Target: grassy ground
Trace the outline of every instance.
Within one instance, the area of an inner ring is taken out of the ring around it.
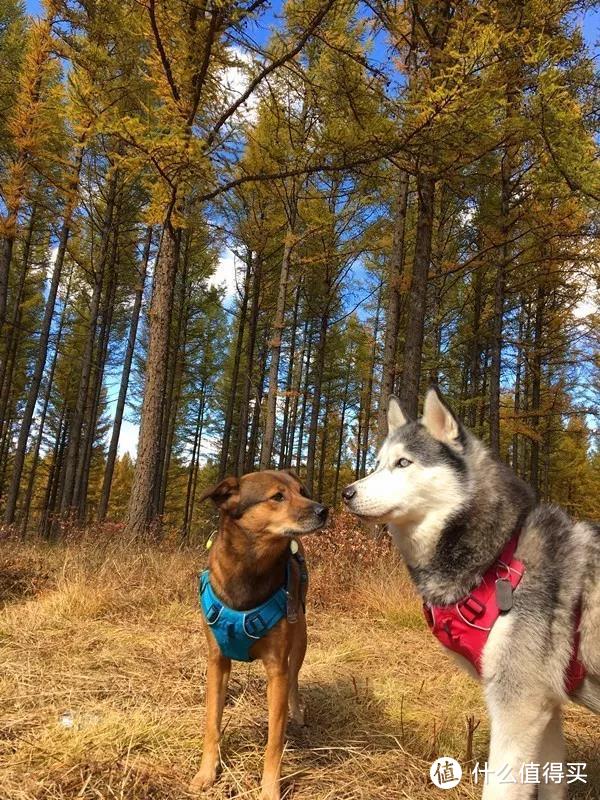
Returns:
[[[179,800],[188,797],[187,784],[199,764],[204,694],[204,644],[196,601],[196,575],[205,560],[203,550],[156,549],[128,552],[111,540],[102,538],[57,546],[3,542],[0,551],[0,789],[1,800],[57,800],[67,798],[141,800]],[[480,790],[464,780],[461,787],[444,794],[429,784],[429,763],[439,755],[452,755],[464,762],[470,756],[467,729],[480,723],[473,736],[472,759],[486,760],[488,726],[478,686],[454,668],[425,629],[418,603],[402,569],[384,545],[375,546],[365,535],[347,532],[342,523],[335,535],[310,542],[313,565],[309,620],[309,650],[300,681],[308,713],[308,727],[290,731],[284,762],[286,796],[295,800],[424,798],[439,795],[465,799],[480,797]],[[266,733],[265,685],[260,665],[235,665],[224,719],[223,774],[207,799],[256,797]],[[600,735],[597,718],[577,709],[567,710],[568,761],[588,761],[589,784],[570,794],[579,800],[596,800],[600,795]]]

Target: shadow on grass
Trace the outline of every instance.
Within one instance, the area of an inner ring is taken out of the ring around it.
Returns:
[[[434,790],[429,779],[429,764],[440,755],[454,755],[462,764],[465,777],[460,787],[453,792],[454,798],[479,798],[483,787],[473,785],[470,774],[473,764],[464,762],[464,752],[454,752],[439,743],[439,734],[432,719],[431,735],[387,713],[385,701],[375,696],[367,681],[356,683],[352,677],[331,682],[304,684],[300,689],[306,708],[306,724],[303,728],[289,722],[283,765],[285,797],[293,798],[323,797],[375,799],[380,797],[378,786],[386,785],[385,798],[427,797]],[[265,687],[259,676],[254,676],[246,687],[234,686],[222,750],[230,774],[236,774],[238,791],[241,783],[247,792],[259,777],[268,733]],[[587,784],[576,783],[569,787],[569,800],[597,800],[600,796],[600,749],[589,741],[570,743],[568,761],[587,762]],[[245,691],[255,699],[252,720],[246,713],[236,718],[235,704]],[[481,764],[487,760],[488,737],[483,730],[476,738],[473,757]],[[226,778],[214,797],[237,796]]]
[[[306,710],[306,725],[301,727],[290,721],[287,731],[287,743],[283,761],[285,797],[381,798],[381,786],[386,786],[385,797],[390,799],[406,797],[405,790],[418,790],[414,796],[423,796],[429,785],[429,763],[413,753],[427,751],[432,744],[419,739],[417,732],[401,726],[386,713],[385,703],[376,697],[367,682],[356,683],[351,677],[327,683],[301,684],[301,697]],[[244,691],[233,683],[222,745],[223,760],[226,766],[219,785],[209,797],[235,797],[232,784],[247,791],[260,775],[268,731],[265,686],[254,680]],[[253,706],[254,713],[250,719],[246,708],[237,704],[245,691],[250,691],[257,701]],[[409,748],[404,746],[402,738],[411,743]]]

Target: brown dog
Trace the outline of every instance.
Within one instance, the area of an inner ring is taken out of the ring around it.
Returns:
[[[311,501],[297,476],[288,471],[264,471],[226,479],[204,493],[201,499],[211,498],[220,511],[220,524],[209,554],[209,590],[228,611],[248,611],[262,605],[287,585],[287,602],[287,613],[263,636],[252,643],[248,652],[250,660],[261,659],[267,673],[268,737],[262,780],[262,800],[280,800],[280,770],[288,708],[292,719],[302,725],[304,717],[298,694],[298,675],[306,651],[306,623],[301,595],[298,561],[293,557],[294,537],[322,528],[327,519],[328,508]],[[221,722],[232,658],[224,655],[205,611],[203,621],[208,644],[205,739],[201,765],[189,788],[195,791],[206,789],[215,782],[219,765],[219,746]],[[304,550],[298,545],[300,557]]]

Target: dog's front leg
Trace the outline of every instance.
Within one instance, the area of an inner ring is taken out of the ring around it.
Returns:
[[[289,681],[287,659],[283,663],[279,661],[273,662],[266,661],[265,666],[267,674],[268,726],[268,738],[262,780],[262,800],[280,800],[280,775],[288,708]]]
[[[219,765],[219,745],[221,729],[221,723],[231,665],[231,660],[223,656],[216,645],[209,648],[209,655],[207,667],[206,692],[206,713],[205,732],[203,752],[200,768],[190,784],[190,791],[201,791],[212,786],[216,779]]]
[[[541,748],[538,760],[541,765],[550,764],[559,764],[565,766],[565,745],[562,726],[562,715],[559,707],[557,707],[542,736]],[[568,796],[566,781],[564,777],[559,783],[548,780],[547,782],[542,779],[539,787],[537,800],[563,800]]]
[[[483,800],[527,800],[536,796],[536,786],[524,780],[524,769],[526,764],[538,764],[544,735],[553,717],[554,711],[553,705],[544,698],[534,696],[525,700],[521,697],[492,696],[488,695],[488,705],[491,721],[490,753],[487,766],[488,772],[482,796]]]

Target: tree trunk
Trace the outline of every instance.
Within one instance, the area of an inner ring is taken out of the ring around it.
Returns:
[[[0,429],[2,426],[8,403],[19,339],[19,330],[21,315],[21,305],[29,267],[29,262],[36,218],[36,207],[34,204],[31,210],[27,234],[24,244],[21,268],[16,296],[13,303],[12,315],[4,345],[2,363],[0,367],[0,394],[2,398],[0,409]]]
[[[514,406],[514,425],[515,429],[512,438],[512,462],[511,466],[516,473],[520,475],[520,460],[519,456],[520,442],[520,435],[518,432],[521,410],[523,355],[524,319],[526,311],[525,304],[521,299],[519,312],[517,352],[515,371]]]
[[[6,318],[9,278],[10,267],[16,234],[4,237],[0,241],[0,331],[3,329]]]
[[[387,307],[386,311],[381,386],[378,409],[378,435],[380,440],[386,439],[387,431],[387,416],[389,397],[394,391],[396,371],[396,360],[400,321],[402,282],[405,258],[405,236],[408,201],[409,175],[404,171],[400,171],[399,186],[393,232],[392,251],[389,258]]]
[[[285,320],[285,309],[294,233],[294,218],[290,222],[286,233],[280,274],[276,307],[270,344],[270,359],[265,426],[259,469],[264,470],[270,466],[274,439],[275,435],[279,368],[282,336]]]
[[[255,401],[250,429],[249,444],[245,466],[245,471],[248,472],[255,470],[256,455],[258,450],[258,443],[263,396],[264,394],[264,382],[266,369],[267,349],[267,344],[265,343],[259,359],[258,380],[255,396]]]
[[[97,513],[97,517],[100,522],[105,519],[108,507],[112,482],[118,449],[118,444],[124,413],[128,387],[136,340],[145,281],[152,243],[153,229],[148,226],[138,283],[135,293],[121,379],[114,420],[104,473],[103,482]]]
[[[430,300],[430,311],[428,315],[432,322],[432,361],[429,372],[429,381],[431,385],[438,386],[440,378],[442,342],[443,332],[443,300],[445,285],[443,270],[443,263],[446,246],[446,224],[448,211],[449,197],[448,184],[444,181],[441,185],[441,189],[437,193],[439,198],[438,207],[437,219],[434,250],[432,258],[432,274],[429,278],[433,284],[433,296]]]
[[[291,468],[292,462],[294,455],[294,448],[298,418],[298,412],[302,390],[302,383],[305,358],[307,351],[310,325],[310,321],[306,318],[303,328],[302,345],[301,350],[297,358],[297,366],[294,368],[295,372],[295,380],[293,378],[291,408],[288,429],[286,455],[283,467]]]
[[[13,471],[5,511],[5,523],[12,524],[14,518],[31,425],[39,393],[47,356],[47,351],[56,300],[70,232],[71,219],[77,200],[77,191],[84,152],[83,148],[87,131],[84,131],[79,138],[73,171],[70,178],[64,219],[61,229],[57,251],[41,326],[37,355],[22,417],[13,466]]]
[[[52,537],[55,524],[55,513],[57,505],[57,501],[60,491],[63,472],[61,468],[66,447],[68,428],[66,424],[66,403],[62,407],[56,436],[43,506],[43,515],[41,520],[40,529],[41,535],[48,539]]]
[[[359,480],[360,474],[361,457],[362,434],[363,406],[364,394],[364,386],[361,381],[359,396],[359,403],[358,412],[356,420],[357,422],[356,443],[355,466],[355,480]]]
[[[182,528],[182,538],[186,541],[189,537],[193,511],[195,488],[201,441],[205,402],[204,381],[201,388],[195,427],[192,453],[189,466],[184,517]]]
[[[512,246],[509,239],[513,222],[511,218],[511,206],[513,191],[513,176],[518,149],[510,129],[511,120],[517,115],[521,80],[521,65],[519,56],[517,56],[516,68],[506,84],[506,118],[508,134],[501,161],[500,212],[502,245],[494,285],[490,375],[489,379],[490,389],[490,448],[495,457],[500,455],[500,408],[504,314],[507,273],[511,257]]]
[[[71,272],[65,294],[63,307],[57,332],[54,352],[43,396],[39,425],[33,452],[32,464],[28,478],[25,500],[23,504],[23,518],[21,522],[22,535],[26,536],[31,510],[31,505],[36,474],[39,461],[39,455],[43,438],[44,428],[51,395],[55,371],[57,363],[64,324],[67,316],[73,270]]]
[[[321,444],[319,460],[318,486],[316,499],[321,503],[323,496],[324,474],[328,443],[329,423],[331,400],[331,382],[330,382],[325,393],[326,399],[324,413],[324,419],[321,434]]]
[[[500,453],[500,405],[503,337],[506,281],[506,272],[510,255],[510,246],[508,242],[509,229],[510,175],[505,166],[506,158],[502,162],[502,197],[501,202],[502,230],[502,245],[499,263],[497,267],[494,284],[493,299],[493,311],[491,335],[491,360],[489,374],[489,404],[490,448],[494,456],[498,457]]]
[[[109,273],[101,316],[101,320],[95,359],[93,365],[83,430],[83,434],[77,465],[75,479],[75,488],[73,496],[73,507],[77,509],[79,521],[83,522],[86,514],[89,474],[97,431],[98,420],[101,413],[101,408],[103,381],[108,351],[116,291],[116,276],[115,267],[117,255],[117,231],[115,231]]]
[[[483,347],[481,336],[482,288],[482,265],[478,265],[473,275],[473,324],[470,351],[470,389],[469,393],[470,407],[469,421],[470,425],[474,430],[478,423],[480,404],[481,355]]]
[[[12,435],[13,421],[11,415],[6,418],[2,439],[0,441],[0,498],[4,493],[4,486],[6,478],[6,472],[8,465],[8,460]]]
[[[251,315],[246,344],[246,374],[243,379],[242,387],[236,461],[238,475],[243,475],[246,463],[246,454],[248,434],[249,407],[251,396],[255,348],[260,304],[259,304],[261,284],[262,266],[262,253],[256,253],[253,282]]]
[[[417,418],[422,358],[426,302],[427,282],[431,258],[435,185],[434,178],[421,169],[417,178],[418,206],[415,247],[408,310],[407,327],[406,331],[400,399],[405,413],[411,418]]]
[[[228,397],[224,423],[224,428],[219,467],[219,481],[226,476],[234,414],[235,400],[237,395],[239,372],[243,343],[251,275],[252,256],[249,252],[247,260],[243,292],[240,306],[233,367],[232,371],[231,384]]]
[[[308,329],[308,340],[302,397],[296,457],[296,471],[300,471],[303,447],[304,432],[309,384],[310,378],[310,369],[312,345],[312,326],[309,322]]]
[[[166,377],[169,336],[173,298],[172,288],[176,273],[178,260],[179,234],[172,226],[170,210],[163,227],[160,249],[154,276],[154,289],[149,314],[149,342],[136,467],[128,510],[126,533],[130,538],[141,538],[146,535],[152,522],[154,482],[160,457],[160,437],[162,413],[162,402]]]
[[[339,477],[341,466],[345,426],[345,418],[348,401],[349,387],[351,371],[352,359],[350,356],[348,360],[341,411],[336,463],[336,467],[333,492],[332,505],[336,507],[339,485]]]
[[[281,440],[278,467],[280,470],[284,468],[287,460],[288,446],[288,432],[290,408],[290,397],[292,389],[295,357],[296,335],[299,309],[300,293],[300,285],[297,285],[296,292],[290,337],[290,348],[286,384],[284,408],[282,421]]]
[[[364,422],[362,431],[361,460],[360,475],[364,477],[366,473],[366,466],[369,444],[372,409],[372,400],[373,388],[375,365],[377,353],[377,341],[379,330],[381,299],[382,290],[380,286],[378,297],[373,334],[373,341],[371,351],[371,360],[365,396]]]
[[[61,500],[61,513],[67,516],[71,513],[76,492],[77,470],[79,461],[81,437],[85,411],[88,399],[93,361],[93,355],[106,265],[110,252],[112,224],[116,196],[118,176],[116,172],[111,178],[102,229],[102,238],[99,262],[94,271],[94,286],[90,306],[89,326],[81,366],[81,375],[76,403],[70,423],[70,429],[66,460],[63,493]]]
[[[321,394],[325,364],[327,330],[329,321],[328,313],[327,311],[321,315],[319,336],[314,373],[313,398],[307,449],[306,477],[305,481],[309,494],[313,492],[314,473],[318,428],[321,404]]]
[[[7,498],[5,513],[5,522],[10,525],[14,520],[17,501],[30,431],[34,412],[37,402],[47,357],[48,344],[56,300],[62,272],[70,228],[66,220],[62,226],[57,254],[52,275],[41,328],[37,355],[22,417],[14,459],[12,476]]]
[[[535,434],[531,441],[530,476],[530,483],[539,498],[540,482],[539,468],[540,458],[540,425],[541,403],[542,368],[543,363],[542,350],[545,302],[546,293],[544,285],[538,285],[537,289],[536,298],[534,332],[534,343],[532,365],[532,377],[530,415]]]
[[[171,454],[182,387],[182,376],[185,365],[188,317],[187,288],[187,279],[189,260],[190,237],[186,232],[182,269],[180,279],[179,307],[171,361],[172,365],[169,375],[168,385],[163,404],[163,433],[161,439],[161,448],[162,458],[159,464],[159,470],[155,485],[155,489],[157,496],[156,513],[160,516],[164,514],[168,477],[170,466]]]

